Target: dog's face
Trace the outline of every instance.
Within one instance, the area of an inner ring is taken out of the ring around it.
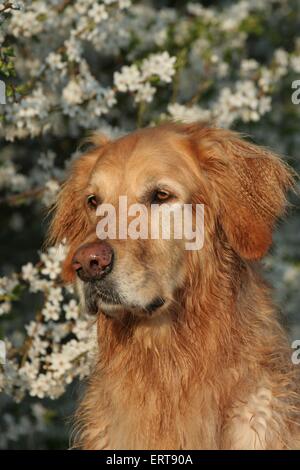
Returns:
[[[284,191],[292,181],[289,173],[278,159],[266,151],[242,141],[233,133],[197,125],[167,125],[139,131],[112,142],[104,142],[76,162],[69,178],[61,192],[51,230],[53,240],[59,241],[65,238],[70,248],[64,267],[64,276],[67,281],[75,281],[89,311],[95,313],[101,310],[113,317],[126,310],[137,315],[148,315],[164,311],[176,299],[176,292],[185,285],[191,268],[204,273],[212,253],[224,242],[239,256],[246,259],[257,259],[263,255],[271,243],[271,232],[274,219],[282,211],[284,204]],[[198,251],[186,251],[186,238],[175,236],[173,227],[168,237],[162,238],[161,227],[164,219],[162,213],[155,220],[150,217],[153,205],[161,211],[165,206],[182,209],[185,204],[190,204],[193,228],[196,222],[196,204],[204,204],[204,246]],[[128,230],[132,222],[136,233],[141,229],[141,219],[135,223],[133,215],[141,215],[140,207],[136,213],[136,204],[142,205],[148,218],[143,227],[148,229],[142,237],[130,236]],[[104,221],[116,222],[116,228],[105,235]],[[108,204],[114,209],[115,220],[108,219],[106,208]],[[158,226],[158,237],[151,237],[151,226]],[[124,226],[126,237],[119,235],[120,224]],[[121,207],[125,200],[126,196],[126,220]]]
[[[97,208],[109,204],[116,210],[117,229],[120,223],[125,224],[127,229],[130,223],[134,221],[134,217],[129,215],[127,221],[121,211],[122,198],[126,197],[127,209],[136,204],[142,205],[150,217],[152,204],[159,206],[178,204],[182,205],[190,201],[192,196],[192,184],[190,172],[186,171],[190,164],[183,165],[183,157],[165,135],[158,136],[158,141],[153,141],[153,136],[149,133],[140,138],[136,136],[125,138],[104,148],[94,165],[82,194],[82,206],[89,225],[87,236],[83,241],[83,249],[76,250],[73,256],[73,263],[77,267],[78,283],[85,296],[87,305],[91,309],[98,310],[99,304],[106,313],[112,314],[121,307],[135,312],[148,314],[168,305],[175,291],[184,280],[184,248],[182,239],[151,239],[150,233],[145,233],[146,239],[119,238],[117,233],[102,243],[96,238],[101,237],[99,226],[96,233],[96,228],[101,220]],[[88,276],[84,267],[86,258],[95,259],[98,250],[103,269],[102,252],[108,256],[106,273],[101,272],[96,264],[95,276]],[[151,224],[149,219],[146,226],[151,230]],[[182,171],[177,171],[181,164]]]

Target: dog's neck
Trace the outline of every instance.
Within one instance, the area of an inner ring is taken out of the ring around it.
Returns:
[[[241,294],[241,283],[251,282],[251,270],[234,253],[227,250],[218,258],[209,253],[207,264],[202,257],[202,269],[199,261],[191,257],[189,262],[185,285],[177,292],[176,299],[167,311],[163,311],[160,315],[149,318],[135,318],[127,312],[119,319],[113,319],[100,315],[98,321],[98,332],[101,362],[104,367],[120,367],[132,369],[135,364],[138,375],[152,373],[162,373],[166,378],[166,369],[169,373],[182,365],[186,371],[188,365],[191,375],[197,370],[199,374],[206,375],[213,371],[214,367],[226,366],[227,359],[232,366],[232,358],[235,354],[234,333],[237,329],[238,304],[244,300],[240,298]],[[159,357],[159,367],[156,365]]]

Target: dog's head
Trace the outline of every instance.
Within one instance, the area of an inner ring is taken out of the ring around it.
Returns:
[[[50,231],[50,242],[68,241],[69,251],[62,274],[67,282],[76,282],[89,310],[93,312],[104,311],[107,315],[115,316],[120,312],[129,311],[138,315],[147,315],[164,310],[176,297],[176,292],[184,286],[189,265],[198,271],[206,269],[204,262],[209,263],[209,254],[215,252],[224,244],[238,256],[246,260],[255,260],[261,258],[271,245],[273,228],[276,218],[284,212],[286,191],[292,184],[291,173],[278,157],[263,149],[241,139],[233,132],[197,124],[186,125],[167,124],[157,127],[140,130],[114,141],[95,138],[96,147],[78,159],[74,164],[69,177],[61,191]],[[198,252],[186,250],[186,237],[176,235],[174,220],[182,226],[185,215],[181,212],[182,219],[171,218],[173,223],[168,237],[163,237],[160,230],[153,236],[151,226],[161,230],[164,219],[163,208],[167,206],[180,211],[186,204],[191,210],[188,214],[197,233],[197,204],[204,204],[204,244]],[[158,209],[158,219],[153,220],[152,206]]]

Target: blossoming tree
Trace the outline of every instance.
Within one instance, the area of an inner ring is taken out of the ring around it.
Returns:
[[[92,363],[96,345],[94,325],[84,312],[79,312],[76,297],[70,287],[62,285],[59,278],[64,252],[64,245],[41,250],[43,235],[46,229],[45,210],[53,204],[69,164],[78,154],[76,147],[88,131],[97,129],[111,136],[120,135],[135,128],[169,119],[188,121],[205,120],[246,132],[259,144],[269,145],[299,169],[299,127],[300,107],[291,102],[293,80],[300,79],[300,8],[297,0],[245,0],[205,7],[208,2],[180,2],[147,0],[34,0],[30,2],[0,0],[0,77],[6,88],[6,104],[0,104],[1,161],[0,166],[1,241],[0,316],[0,333],[6,355],[0,362],[0,410],[0,447],[41,447],[66,445],[67,426],[62,434],[63,415],[69,413],[71,384],[86,376]],[[300,226],[299,214],[295,211],[279,232],[275,248],[267,261],[273,283],[290,324],[291,337],[300,337],[299,304],[300,256],[297,236]]]

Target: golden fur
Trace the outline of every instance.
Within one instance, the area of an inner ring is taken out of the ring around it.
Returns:
[[[142,240],[115,240],[111,242],[118,256],[115,275],[128,296],[136,295],[141,303],[155,292],[169,301],[152,317],[120,305],[113,316],[97,314],[99,349],[98,362],[88,382],[86,392],[78,411],[74,446],[86,449],[290,449],[300,446],[299,411],[299,387],[288,341],[279,323],[268,286],[262,279],[257,261],[266,253],[271,244],[275,220],[284,213],[287,190],[294,184],[291,172],[277,156],[240,138],[236,133],[199,124],[184,125],[166,124],[158,127],[141,130],[112,142],[96,137],[96,147],[77,160],[60,194],[50,232],[51,243],[66,238],[71,248],[63,269],[66,282],[74,282],[71,260],[75,250],[82,244],[95,238],[95,218],[84,205],[88,192],[101,193],[102,200],[116,203],[119,194],[126,194],[131,202],[136,202],[147,175],[151,180],[163,176],[176,188],[178,198],[185,202],[205,203],[205,239],[203,248],[198,251],[184,251],[180,241]]]

